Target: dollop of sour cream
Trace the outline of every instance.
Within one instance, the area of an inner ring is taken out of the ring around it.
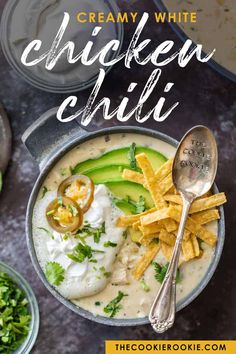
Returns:
[[[81,263],[75,262],[66,255],[73,253],[80,240],[72,236],[68,237],[51,230],[54,237],[47,235],[42,235],[42,227],[49,229],[45,215],[45,205],[55,197],[54,192],[48,192],[44,198],[36,202],[33,220],[35,249],[40,263],[44,270],[48,262],[58,262],[65,270],[65,279],[58,288],[59,292],[65,297],[69,299],[77,299],[93,295],[103,290],[109,282],[115,260],[124,239],[123,236],[124,229],[116,227],[116,221],[121,213],[113,204],[108,189],[103,185],[95,186],[94,200],[89,210],[84,215],[84,223],[88,224],[93,228],[101,228],[104,223],[105,227],[105,232],[101,234],[101,238],[97,244],[92,236],[86,237],[86,244],[94,250],[92,260],[87,258]],[[108,241],[112,242],[113,246],[107,246]]]

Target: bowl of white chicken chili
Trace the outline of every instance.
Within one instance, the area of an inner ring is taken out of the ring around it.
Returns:
[[[24,134],[23,141],[39,165],[40,173],[32,192],[28,205],[26,227],[28,247],[36,271],[46,287],[60,302],[79,315],[99,323],[117,326],[139,325],[148,323],[148,315],[153,301],[164,278],[175,240],[178,224],[178,215],[181,202],[180,197],[176,192],[171,177],[172,160],[176,150],[177,141],[159,132],[147,129],[134,127],[117,127],[91,133],[84,132],[76,123],[66,127],[55,120],[55,111],[51,110],[31,126]],[[186,229],[177,278],[177,309],[180,310],[192,302],[201,292],[209,282],[219,262],[224,242],[224,214],[222,204],[226,201],[224,195],[214,186],[213,190],[195,205],[191,212],[190,229]],[[157,209],[156,198],[162,203]]]

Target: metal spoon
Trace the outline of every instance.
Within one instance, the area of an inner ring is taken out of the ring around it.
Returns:
[[[172,175],[174,186],[181,195],[183,204],[182,213],[177,236],[172,258],[170,263],[164,280],[150,311],[149,319],[154,330],[158,333],[163,333],[174,324],[176,308],[176,275],[178,267],[181,246],[185,225],[191,204],[197,198],[209,191],[214,181],[217,169],[218,160],[217,147],[215,139],[211,131],[207,128],[203,126],[196,126],[187,132],[181,141],[178,147],[173,164]]]

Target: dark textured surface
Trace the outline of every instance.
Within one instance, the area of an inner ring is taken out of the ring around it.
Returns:
[[[180,100],[180,106],[165,123],[155,123],[151,118],[145,126],[154,128],[179,139],[187,129],[196,124],[204,124],[211,128],[216,136],[219,148],[219,166],[217,181],[219,188],[227,193],[228,203],[225,208],[226,218],[226,243],[221,261],[213,279],[197,300],[178,314],[174,328],[160,336],[155,335],[149,326],[125,329],[107,327],[90,322],[73,314],[54,299],[36,276],[27,251],[24,228],[26,204],[39,169],[21,143],[21,135],[28,126],[46,110],[61,103],[64,96],[45,93],[31,87],[10,68],[0,51],[0,98],[9,114],[13,131],[13,146],[12,159],[4,179],[4,189],[0,199],[0,233],[1,241],[0,258],[21,272],[32,286],[39,301],[41,324],[38,340],[32,354],[75,354],[79,353],[94,354],[103,354],[104,339],[230,339],[235,337],[236,309],[234,300],[236,296],[235,259],[236,239],[234,233],[235,224],[236,166],[235,158],[236,134],[235,121],[236,117],[236,85],[214,71],[207,65],[202,65],[194,61],[184,69],[180,69],[174,63],[165,68],[160,84],[160,92],[149,101],[149,108],[154,106],[167,80],[175,81],[175,88],[170,96],[172,100]],[[152,68],[148,66],[144,68],[137,67],[131,71],[124,69],[123,64],[119,64],[110,73],[103,88],[102,94],[113,98],[114,102],[118,104],[120,95],[124,93],[131,79],[141,84],[147,80]],[[181,43],[166,24],[151,26],[145,29],[145,38],[150,37],[158,43],[167,38],[175,39],[177,46]],[[124,0],[121,4],[123,10],[156,10],[151,1],[129,1],[129,6]],[[89,90],[78,94],[81,104],[85,102],[90,92]],[[126,32],[125,39],[126,46],[134,27]],[[1,10],[6,1],[1,0],[0,6]],[[133,105],[139,96],[133,95]],[[113,120],[111,124],[118,124]]]

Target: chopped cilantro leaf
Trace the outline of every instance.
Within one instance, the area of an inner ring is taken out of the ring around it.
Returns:
[[[129,150],[128,154],[128,158],[130,163],[130,166],[132,170],[136,170],[137,169],[137,165],[135,156],[136,148],[136,144],[134,143],[132,143]]]
[[[137,202],[132,201],[128,195],[126,198],[120,199],[114,198],[113,201],[114,203],[118,208],[127,207],[129,208],[132,214],[138,214],[143,212],[146,210],[145,199],[143,196],[139,196],[139,201]]]
[[[166,275],[168,269],[169,263],[166,263],[168,264],[162,266],[158,263],[157,262],[153,262],[153,264],[155,272],[155,277],[158,282],[162,283]],[[178,268],[176,278],[176,284],[180,283],[181,282],[181,278],[180,271]]]
[[[9,354],[13,352],[19,348],[27,336],[29,332],[29,326],[31,318],[28,307],[28,301],[24,293],[14,282],[7,273],[0,272],[0,353],[4,353]]]
[[[93,254],[92,248],[90,246],[79,243],[75,248],[73,253],[71,254],[67,254],[68,258],[72,259],[75,262],[82,263],[86,258],[91,259]]]
[[[104,247],[106,248],[111,247],[115,248],[117,245],[117,243],[114,243],[110,241],[108,241],[104,243]]]
[[[47,186],[44,185],[43,187],[42,194],[42,200],[44,198],[47,192],[49,192],[49,188],[48,190]]]
[[[115,317],[115,316],[122,307],[120,304],[121,300],[126,296],[128,296],[129,295],[122,293],[124,292],[119,291],[117,297],[110,301],[106,307],[104,309],[104,313],[108,314],[111,318]]]
[[[99,269],[101,273],[102,273],[104,277],[108,278],[111,277],[112,273],[111,272],[107,272],[104,266],[103,267],[99,267],[101,268]]]
[[[91,236],[92,237],[94,238],[94,242],[99,244],[102,234],[105,234],[105,222],[100,226],[102,227],[95,228],[91,227],[91,225],[90,224],[85,222],[85,223],[84,227],[80,230],[79,230],[75,236],[75,238],[79,238],[81,240]]]
[[[59,286],[63,281],[64,279],[65,270],[59,263],[55,262],[48,262],[46,266],[45,274],[48,281],[53,285]]]
[[[145,203],[145,199],[142,195],[141,197],[140,195],[139,200],[136,204],[136,213],[138,214],[144,212],[146,209]]]
[[[105,253],[102,251],[98,250],[94,250],[88,245],[80,242],[75,248],[72,254],[67,254],[67,257],[74,261],[74,262],[81,263],[87,258],[90,260],[92,257],[94,252],[95,253]],[[92,260],[93,264],[95,260]]]

